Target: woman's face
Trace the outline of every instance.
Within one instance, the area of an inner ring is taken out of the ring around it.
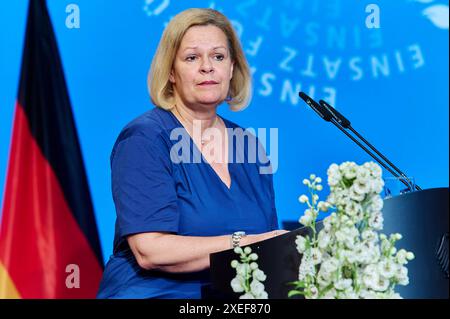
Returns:
[[[217,27],[212,25],[205,26],[195,26],[188,29],[183,38],[176,56],[173,68],[169,78],[174,87],[175,98],[186,106],[197,107],[214,107],[221,103],[227,97],[229,86],[233,71],[233,64],[228,47],[228,43],[227,38],[223,31]]]

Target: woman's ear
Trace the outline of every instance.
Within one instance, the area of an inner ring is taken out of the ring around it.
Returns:
[[[231,63],[230,74],[230,78],[229,76],[230,80],[231,80],[233,76],[234,65],[234,61],[232,61]]]
[[[175,83],[175,79],[173,69],[170,71],[169,77],[169,81],[173,84]]]

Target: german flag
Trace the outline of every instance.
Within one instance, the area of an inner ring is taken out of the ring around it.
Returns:
[[[30,0],[29,4],[24,48],[23,53],[18,98],[16,105],[0,229],[0,298],[93,298],[96,294],[103,270],[103,261],[90,193],[60,57],[45,0]]]

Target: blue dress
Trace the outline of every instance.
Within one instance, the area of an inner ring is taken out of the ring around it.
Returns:
[[[229,135],[229,162],[228,167],[231,178],[230,188],[224,183],[210,165],[206,162],[191,138],[185,139],[171,137],[171,132],[187,132],[175,116],[170,112],[157,107],[141,115],[126,126],[119,135],[111,153],[112,191],[117,216],[115,228],[114,251],[106,265],[97,298],[201,298],[201,287],[209,282],[209,272],[205,271],[185,274],[176,274],[142,269],[137,263],[126,240],[127,235],[145,232],[169,232],[175,234],[189,236],[218,236],[232,233],[236,231],[244,231],[248,234],[256,234],[278,229],[278,224],[275,206],[272,174],[260,174],[262,166],[271,167],[265,154],[257,156],[257,160],[249,161],[249,141],[257,138],[252,135],[243,139],[235,138]],[[171,157],[171,148],[178,142],[187,147],[182,156],[189,155],[192,159],[200,153],[200,163],[176,162]],[[240,129],[232,122],[222,118],[228,129]]]

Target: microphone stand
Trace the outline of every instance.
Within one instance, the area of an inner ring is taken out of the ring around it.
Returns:
[[[322,100],[319,100],[320,105],[327,109],[332,115],[333,123],[355,142],[373,157],[381,164],[390,172],[396,177],[412,191],[414,191],[414,187],[417,190],[423,190],[418,185],[414,185],[408,177],[404,173],[382,154],[370,143],[363,137],[352,127],[350,122],[341,114],[337,111],[330,105],[326,102]],[[395,170],[399,174],[395,174],[378,160],[362,145],[356,141],[353,137],[344,130],[344,128],[347,128],[351,131],[371,149]],[[341,126],[340,123],[344,123],[345,126]]]
[[[333,117],[330,121],[331,122],[353,141],[366,152],[381,165],[387,170],[395,177],[399,179],[408,189],[412,188],[410,183],[402,176],[401,176],[396,172],[395,172],[389,167],[379,158],[369,150],[359,141],[349,133],[345,130],[346,129],[337,122]],[[418,187],[417,184],[416,187]]]

